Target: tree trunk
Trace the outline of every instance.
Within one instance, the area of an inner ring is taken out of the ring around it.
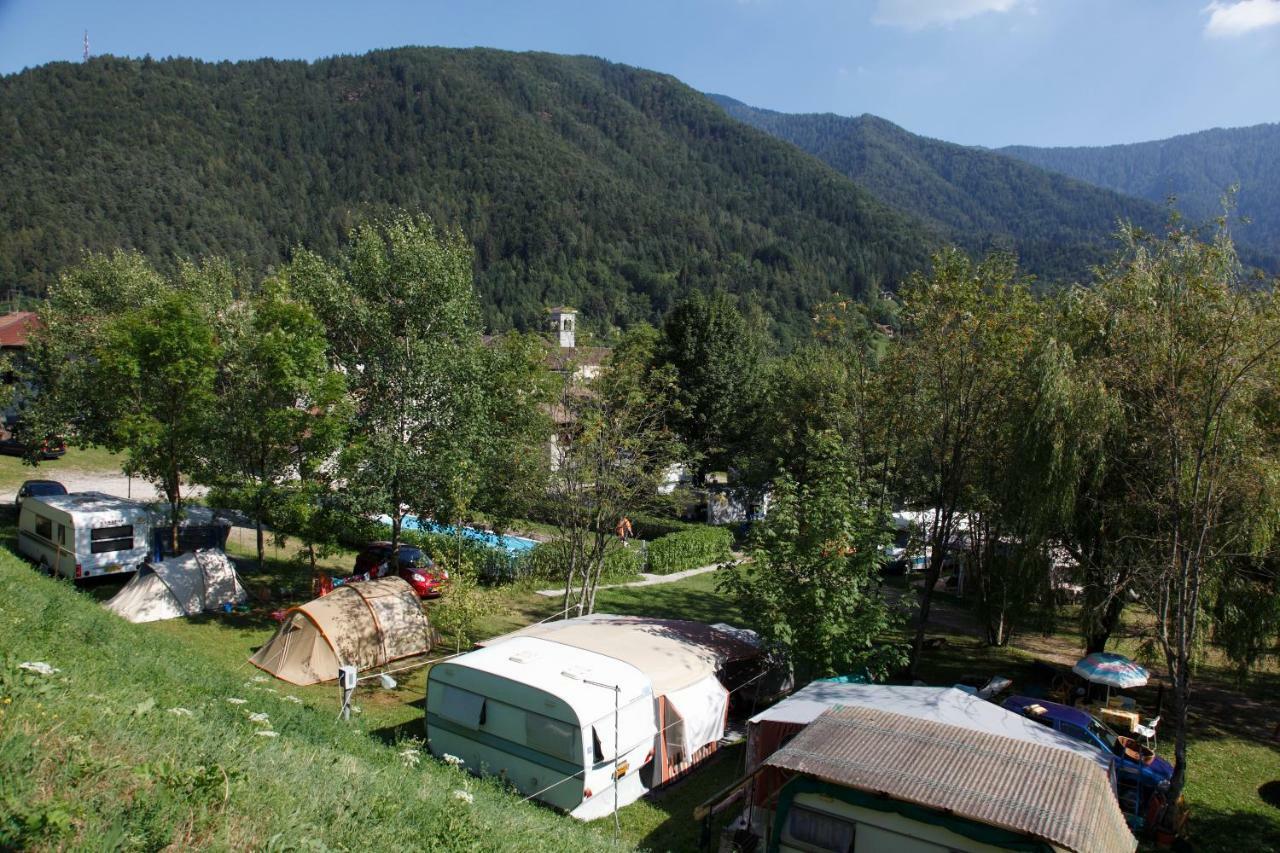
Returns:
[[[1085,648],[1085,655],[1103,652],[1112,634],[1118,626],[1125,604],[1122,590],[1112,595],[1106,603],[1099,606],[1096,618],[1092,619],[1084,632]]]
[[[181,493],[180,482],[177,477],[173,477],[170,495],[171,512],[170,517],[170,543],[172,552],[176,557],[179,547],[179,526],[181,514]]]
[[[918,623],[912,646],[909,665],[909,675],[914,679],[917,673],[919,661],[931,608],[934,589],[939,579],[946,552],[946,543],[949,538],[951,519],[949,515],[945,520],[939,514],[931,544],[932,549],[919,604]]]
[[[260,515],[255,520],[256,534],[257,562],[259,571],[263,570],[265,563],[265,548],[263,524]]]

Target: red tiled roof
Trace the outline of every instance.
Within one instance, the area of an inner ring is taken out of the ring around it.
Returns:
[[[0,347],[26,347],[31,332],[40,326],[38,315],[34,312],[26,311],[20,311],[0,316]]]

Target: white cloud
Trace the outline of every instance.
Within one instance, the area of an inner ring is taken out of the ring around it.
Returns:
[[[931,26],[948,24],[987,13],[1005,13],[1022,3],[1022,0],[878,0],[873,19],[875,23],[915,30]]]
[[[1206,34],[1213,37],[1234,37],[1243,35],[1256,30],[1280,24],[1280,0],[1237,0],[1237,2],[1220,2],[1214,1],[1203,10],[1211,14],[1205,30]]]

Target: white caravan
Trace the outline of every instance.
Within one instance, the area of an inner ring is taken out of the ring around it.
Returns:
[[[132,572],[148,559],[152,540],[153,518],[151,509],[145,504],[97,492],[85,492],[66,495],[27,498],[23,501],[19,519],[18,551],[46,570],[74,579]]]

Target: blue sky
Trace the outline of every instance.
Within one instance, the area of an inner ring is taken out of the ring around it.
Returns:
[[[590,54],[669,73],[704,91],[724,93],[754,105],[792,112],[875,113],[918,133],[968,144],[1100,144],[1160,138],[1205,128],[1280,121],[1280,0],[763,0],[544,0],[540,2],[407,2],[403,0],[333,3],[322,0],[237,0],[104,2],[100,0],[0,0],[0,74],[52,61],[78,61],[83,30],[88,29],[93,54],[191,56],[210,60],[272,57],[309,59],[408,44],[475,46]]]

